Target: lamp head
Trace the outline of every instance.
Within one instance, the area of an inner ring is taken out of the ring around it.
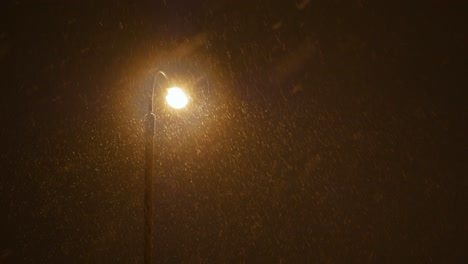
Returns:
[[[181,88],[177,87],[167,88],[166,102],[172,107],[176,109],[180,109],[186,106],[189,100],[187,96]]]

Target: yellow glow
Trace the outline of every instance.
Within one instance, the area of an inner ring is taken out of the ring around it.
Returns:
[[[168,92],[166,99],[167,103],[172,107],[176,109],[178,109],[182,108],[186,106],[188,102],[188,98],[184,92],[183,91],[183,90],[177,87],[172,87],[167,90]]]

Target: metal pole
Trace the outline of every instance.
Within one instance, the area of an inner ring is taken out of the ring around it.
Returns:
[[[158,71],[153,79],[151,95],[149,99],[149,110],[146,116],[145,155],[145,185],[144,208],[144,239],[145,243],[144,248],[144,263],[148,264],[152,263],[153,222],[153,188],[154,166],[154,151],[155,143],[154,145],[155,129],[156,117],[153,112],[154,92],[155,85],[157,84],[157,79],[161,74],[167,81],[167,77],[164,72]]]
[[[153,220],[153,190],[154,158],[154,145],[155,123],[155,116],[151,111],[146,117],[146,137],[145,144],[146,148],[145,155],[146,159],[145,176],[145,187],[144,206],[145,238],[144,259],[144,263],[148,264],[152,263],[152,240],[153,236],[152,232]]]
[[[155,79],[153,80],[151,97],[149,99],[149,111],[146,117],[146,121],[145,160],[146,158],[145,165],[145,185],[144,208],[144,223],[145,227],[144,232],[144,239],[145,243],[144,250],[144,263],[148,264],[152,263],[152,256],[153,224],[153,188],[154,166],[154,146],[155,124],[155,116],[153,112],[154,86]]]

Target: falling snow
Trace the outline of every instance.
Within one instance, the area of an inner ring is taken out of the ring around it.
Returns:
[[[466,112],[457,80],[457,50],[462,47],[456,10],[437,0],[416,8],[363,1],[244,1],[128,1],[102,2],[18,1],[6,5],[5,27],[0,28],[0,59],[2,66],[2,137],[5,142],[2,155],[1,208],[3,213],[0,263],[138,263],[143,261],[143,205],[145,153],[145,121],[153,76],[158,69],[170,76],[168,84],[185,88],[190,102],[181,110],[170,109],[164,101],[164,89],[156,89],[154,101],[156,115],[153,244],[154,263],[203,263],[426,262],[461,263],[466,257],[462,241],[467,241],[464,205],[467,182],[461,175]]]

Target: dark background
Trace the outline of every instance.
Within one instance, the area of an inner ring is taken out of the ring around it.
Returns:
[[[163,69],[174,83],[186,87],[192,99],[187,109],[176,112],[165,107],[159,93],[155,102],[158,106],[154,241],[155,262],[250,263],[336,263],[351,262],[389,263],[414,262],[459,263],[467,261],[467,226],[466,131],[466,36],[463,8],[454,1],[413,1],[378,3],[364,0],[346,1],[187,1],[3,1],[0,36],[1,94],[1,160],[0,205],[1,212],[0,263],[141,263],[143,259],[144,122],[152,72]]]

